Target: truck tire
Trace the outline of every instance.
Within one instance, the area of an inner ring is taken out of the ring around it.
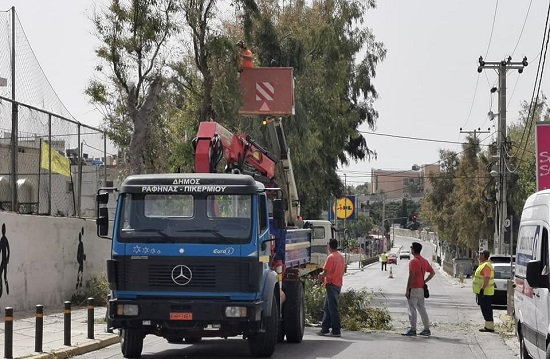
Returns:
[[[286,299],[283,305],[283,325],[287,340],[290,343],[301,343],[304,334],[305,322],[305,302],[303,284],[299,281],[289,281],[285,283],[285,289]]]
[[[177,336],[169,336],[171,337],[166,337],[167,342],[170,343],[174,344],[178,343],[182,343],[183,341],[183,337]]]
[[[140,358],[143,347],[144,336],[142,332],[138,330],[134,329],[121,329],[121,351],[125,359],[126,358]]]
[[[185,343],[190,344],[195,344],[201,342],[202,338],[203,337],[185,337],[184,339]]]
[[[278,331],[277,342],[279,343],[284,342],[285,334],[284,327],[284,323],[282,319],[280,318],[279,317],[278,326]]]
[[[250,352],[253,357],[268,357],[273,354],[278,337],[279,310],[276,296],[273,295],[271,310],[271,316],[262,318],[265,331],[253,333],[248,337]]]
[[[525,346],[525,341],[521,332],[519,334],[519,345],[520,359],[531,359],[531,357],[527,351],[526,347]],[[546,356],[548,359],[548,349],[547,352]]]

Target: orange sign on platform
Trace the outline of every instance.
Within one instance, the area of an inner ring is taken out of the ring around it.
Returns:
[[[294,115],[295,111],[294,102],[294,88],[293,69],[289,67],[269,67],[263,68],[245,68],[240,74],[240,91],[242,95],[243,105],[238,114],[249,116],[268,115],[279,116],[287,116]]]

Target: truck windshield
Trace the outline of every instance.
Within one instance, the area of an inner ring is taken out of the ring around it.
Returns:
[[[252,222],[252,195],[223,195],[160,194],[126,193],[121,196],[122,206],[119,234],[119,242],[140,243],[195,243],[228,244],[244,244],[250,242]]]

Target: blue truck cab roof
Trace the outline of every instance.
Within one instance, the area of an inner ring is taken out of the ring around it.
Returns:
[[[204,193],[248,194],[251,194],[265,191],[265,187],[262,183],[255,181],[252,176],[240,174],[197,173],[190,174],[188,173],[176,173],[172,174],[153,174],[133,175],[126,178],[121,187],[121,193],[187,193],[191,194]]]

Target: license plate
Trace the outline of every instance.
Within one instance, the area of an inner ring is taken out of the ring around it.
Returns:
[[[171,314],[170,312],[170,320],[193,320],[193,316],[192,313],[176,313],[172,312]]]

